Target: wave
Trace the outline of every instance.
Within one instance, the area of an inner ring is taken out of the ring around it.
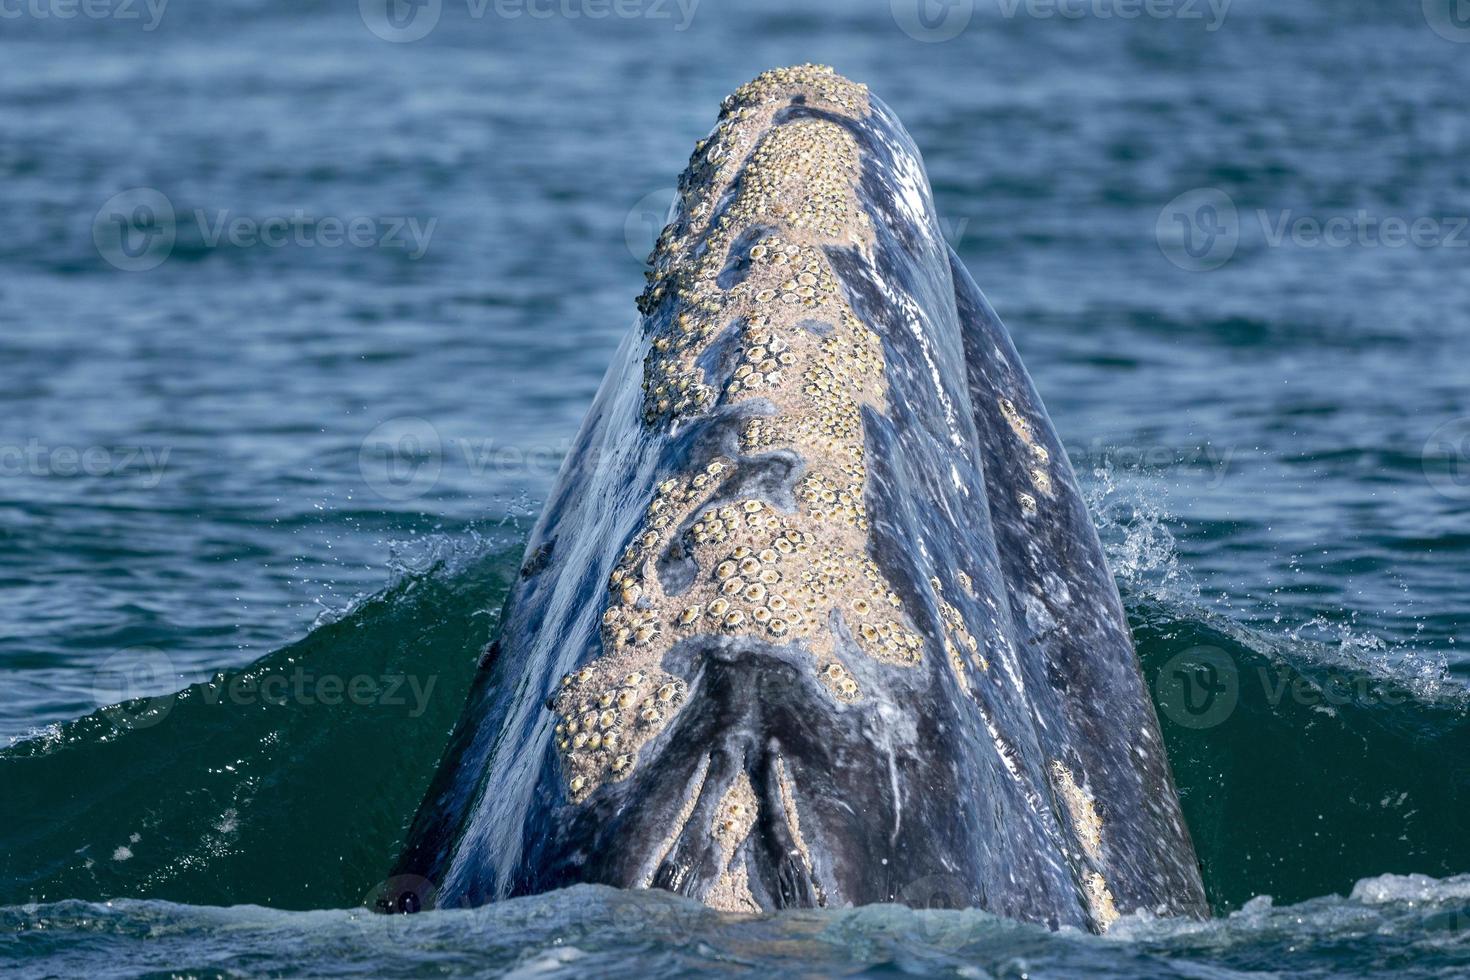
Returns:
[[[117,898],[158,899],[195,905],[257,905],[300,910],[356,906],[381,882],[444,749],[483,650],[497,632],[500,607],[517,569],[521,543],[472,538],[418,549],[416,558],[396,558],[389,587],[323,619],[307,637],[250,665],[166,696],[137,698],[36,734],[0,752],[0,825],[8,829],[0,865],[0,904]],[[1470,811],[1470,695],[1443,670],[1350,635],[1335,644],[1308,639],[1300,629],[1267,634],[1204,608],[1180,562],[1161,507],[1102,478],[1091,502],[1124,596],[1212,903],[1218,914],[1243,908],[1263,892],[1290,903],[1349,890],[1357,881],[1386,873],[1450,876],[1470,869],[1470,841],[1459,815]]]
[[[1200,589],[1181,562],[1166,507],[1168,487],[1158,481],[1134,480],[1104,467],[1091,471],[1086,487],[1088,503],[1123,594],[1143,670],[1150,687],[1211,902],[1217,913],[1240,909],[1263,893],[1291,903],[1349,890],[1361,879],[1389,872],[1449,876],[1470,870],[1470,840],[1460,815],[1470,810],[1470,692],[1443,662],[1321,618],[1268,631],[1249,627],[1205,606]]]
[[[50,726],[0,752],[0,826],[5,826],[5,846],[0,851],[0,904],[73,898],[147,897],[194,904],[255,904],[294,909],[338,907],[357,903],[392,861],[463,703],[481,651],[493,637],[521,544],[491,548],[477,538],[474,551],[441,546],[401,565],[387,588],[322,623],[304,639],[239,670],[224,672],[174,694],[134,698],[65,724]]]
[[[583,886],[473,909],[440,910],[413,916],[381,916],[363,909],[292,912],[257,907],[205,908],[157,901],[67,902],[0,908],[0,962],[10,959],[14,976],[162,973],[203,977],[255,975],[633,977],[645,980],[713,971],[786,972],[794,965],[810,975],[899,974],[985,978],[1048,976],[1202,977],[1249,974],[1461,977],[1470,965],[1470,875],[1447,879],[1383,876],[1358,881],[1347,897],[1333,895],[1285,906],[1260,896],[1232,915],[1206,922],[1127,915],[1104,938],[1069,930],[1057,933],[976,911],[917,910],[891,905],[746,916],[719,913],[670,893]]]

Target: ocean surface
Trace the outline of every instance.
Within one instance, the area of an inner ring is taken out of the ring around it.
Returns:
[[[0,5],[0,972],[8,976],[672,976],[695,972],[969,976],[1465,976],[1470,965],[1470,551],[1470,17],[1445,2],[981,0],[804,3],[742,0],[213,0],[25,0]],[[487,908],[388,918],[367,913],[444,746],[535,516],[633,309],[674,182],[726,93],[767,67],[809,61],[832,64],[892,105],[923,152],[945,233],[1009,326],[1083,481],[1126,602],[1217,917],[1206,924],[1127,918],[1106,938],[1051,933],[974,912],[881,907],[748,918],[721,916],[669,896],[583,888]]]

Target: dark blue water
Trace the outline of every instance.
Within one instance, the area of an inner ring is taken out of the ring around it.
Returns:
[[[1082,970],[1221,977],[1231,970],[1452,973],[1470,961],[1468,871],[1470,536],[1470,125],[1470,25],[1448,3],[1166,4],[1171,16],[1124,17],[1128,3],[1024,3],[891,4],[628,0],[516,4],[447,0],[391,22],[376,1],[103,4],[101,18],[32,0],[0,12],[0,732],[0,958],[16,953],[34,974],[179,969],[199,975],[479,971],[614,972],[649,954],[669,973],[701,966],[1056,975]],[[1119,939],[1059,938],[989,919],[889,910],[740,923],[592,891],[416,921],[389,945],[360,942],[358,913],[279,911],[352,907],[379,881],[427,780],[537,510],[633,308],[675,178],[727,92],[767,67],[828,62],[890,103],[922,149],[946,234],[1006,321],[1087,486],[1129,609],[1216,909],[1235,918],[1207,928],[1132,922]],[[1175,681],[1181,669],[1214,671],[1223,698],[1204,707]],[[284,704],[228,686],[238,677],[282,679]],[[333,698],[322,677],[372,677],[377,692]],[[97,710],[138,695],[163,696],[127,712]]]

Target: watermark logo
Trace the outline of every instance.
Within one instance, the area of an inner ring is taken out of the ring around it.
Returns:
[[[1234,660],[1222,649],[1211,646],[1197,646],[1174,656],[1161,668],[1156,677],[1155,690],[1158,704],[1167,717],[1181,726],[1192,729],[1207,729],[1221,724],[1234,712],[1239,699],[1239,675]]]
[[[178,670],[167,655],[152,647],[130,647],[107,658],[93,673],[93,697],[101,713],[122,731],[150,728],[166,720],[178,699],[178,692],[191,688],[191,698],[209,707],[219,706],[284,708],[290,706],[331,709],[346,706],[401,713],[411,720],[423,717],[431,707],[439,675],[402,673],[354,674],[315,671],[297,663],[288,670],[267,666],[215,677],[204,670],[194,670],[191,677]]]
[[[1087,444],[1064,445],[1063,449],[1077,472],[1094,472],[1100,469],[1115,473],[1134,473],[1139,474],[1166,473],[1201,481],[1207,489],[1217,489],[1222,486],[1237,456],[1237,448],[1204,442],[1194,446],[1184,446],[1108,444],[1098,437]]]
[[[1282,663],[1257,663],[1253,669],[1243,671],[1231,655],[1215,646],[1196,646],[1171,658],[1155,675],[1156,703],[1165,717],[1182,727],[1195,730],[1214,728],[1232,717],[1246,691],[1274,712],[1286,703],[1313,710],[1333,710],[1344,707],[1398,706],[1414,699],[1412,688],[1394,677],[1351,672],[1335,666],[1309,676]]]
[[[196,209],[181,216],[168,197],[156,189],[144,187],[125,191],[108,200],[93,218],[93,240],[100,256],[114,267],[127,272],[145,272],[161,266],[176,249],[182,232],[190,232],[207,250],[227,245],[235,249],[343,248],[402,250],[412,262],[422,258],[428,249],[439,219],[413,216],[316,216],[299,207],[290,213],[260,217],[234,214],[227,209]]]
[[[611,17],[622,19],[671,20],[677,33],[689,30],[701,0],[464,0],[466,17],[475,22],[492,16],[501,20],[511,21],[527,18],[534,20],[601,20]],[[393,43],[411,43],[427,37],[440,23],[444,10],[443,0],[359,0],[359,12],[364,25],[377,37]]]
[[[1232,198],[1219,188],[1199,188],[1183,193],[1164,206],[1156,220],[1155,237],[1162,254],[1173,264],[1186,271],[1211,271],[1229,263],[1246,235],[1265,248],[1324,249],[1470,248],[1470,216],[1381,214],[1362,208],[1350,213],[1317,213],[1293,208],[1253,210],[1248,221],[1242,218]]]
[[[170,658],[160,650],[151,647],[139,646],[120,651],[107,658],[93,676],[93,697],[102,714],[119,730],[137,730],[151,728],[166,719],[175,702],[174,694],[179,688],[179,676]]]
[[[641,264],[647,261],[656,247],[658,239],[673,212],[673,207],[678,197],[677,189],[671,187],[654,190],[640,198],[629,211],[624,221],[624,241],[630,255]]]
[[[161,483],[172,448],[59,445],[46,444],[33,437],[24,444],[0,445],[0,478],[12,478],[24,476],[74,478],[80,477],[129,479],[146,489],[154,489]]]
[[[140,272],[156,268],[169,258],[177,239],[176,215],[171,201],[156,189],[144,187],[124,191],[110,198],[95,215],[92,230],[94,244],[103,259],[121,271]]]
[[[165,13],[169,0],[0,0],[0,21],[28,19],[69,21],[79,18],[96,21],[138,22],[146,33],[157,29]]]
[[[1071,20],[1090,18],[1098,20],[1136,20],[1142,18],[1202,23],[1206,32],[1213,33],[1223,26],[1233,0],[997,0],[1003,18],[1012,19],[1021,14],[1034,19],[1046,20],[1056,18]]]
[[[937,217],[941,236],[951,248],[958,250],[969,226],[970,218],[966,217],[952,218]]]
[[[1444,39],[1461,44],[1470,43],[1470,0],[1422,0],[1422,8],[1425,19],[1431,30]]]
[[[1206,32],[1213,33],[1223,26],[1233,0],[993,0],[1002,19],[1062,20],[1075,21],[1083,19],[1132,21],[1142,18],[1201,23]],[[928,43],[937,43],[953,39],[965,31],[972,21],[975,11],[975,0],[890,0],[891,15],[898,27],[911,38]]]
[[[1207,271],[1220,268],[1234,255],[1240,238],[1239,216],[1235,204],[1228,194],[1216,188],[1203,188],[1186,192],[1171,200],[1161,211],[1156,222],[1155,237],[1162,254],[1174,265],[1187,271]]]
[[[1273,211],[1258,209],[1255,215],[1265,242],[1271,248],[1289,246],[1303,249],[1326,248],[1382,248],[1395,249],[1409,246],[1421,248],[1470,248],[1470,216],[1420,216],[1380,215],[1361,208],[1352,215],[1338,214],[1324,217],[1285,209]]]
[[[403,501],[419,498],[434,490],[449,468],[479,482],[494,472],[547,477],[556,475],[573,446],[569,438],[556,443],[536,443],[524,446],[487,438],[445,440],[430,421],[413,415],[389,419],[376,426],[363,440],[359,449],[359,471],[370,489],[388,500]],[[580,462],[594,468],[601,464],[602,450],[587,449]]]
[[[916,921],[914,931],[923,938],[927,945],[938,949],[955,950],[974,940],[974,920],[967,917],[947,916],[938,913],[968,909],[973,906],[971,889],[959,878],[951,875],[937,874],[923,877],[907,883],[894,896],[895,901],[914,910]]]
[[[383,40],[395,43],[408,43],[420,40],[425,37],[438,25],[442,12],[442,0],[359,0],[359,11],[364,24],[375,35]]]
[[[342,706],[383,709],[406,708],[407,718],[418,719],[428,711],[439,676],[397,673],[345,675],[333,672],[316,672],[296,664],[289,672],[273,668],[254,669],[233,674],[224,680],[198,677],[199,699],[209,706],[224,704],[240,707],[265,706],[279,708],[290,706],[335,708]]]
[[[400,501],[418,498],[431,491],[441,477],[443,462],[443,444],[437,429],[428,420],[418,417],[400,417],[385,421],[373,429],[362,443],[359,454],[359,469],[369,487],[386,499]]]
[[[1427,440],[1421,456],[1424,473],[1431,487],[1445,497],[1457,500],[1470,499],[1470,417],[1460,417],[1438,427]]]
[[[891,14],[898,27],[911,38],[926,43],[936,43],[954,39],[967,28],[974,14],[974,0],[890,0]]]

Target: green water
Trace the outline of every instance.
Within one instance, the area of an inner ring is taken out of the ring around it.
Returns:
[[[415,44],[382,39],[353,3],[223,0],[168,5],[155,29],[117,18],[4,18],[0,32],[0,488],[0,847],[0,970],[17,975],[678,975],[692,970],[1216,977],[1249,973],[1458,976],[1467,972],[1468,762],[1470,370],[1463,353],[1470,284],[1455,227],[1470,198],[1467,47],[1445,2],[1235,0],[1223,18],[1056,16],[979,0],[964,31],[932,44],[884,0],[704,0],[691,17],[502,17],[445,0],[436,29]],[[974,914],[872,909],[733,921],[656,896],[586,890],[393,922],[352,912],[382,880],[457,715],[533,518],[624,331],[669,191],[726,92],[765,68],[807,61],[830,62],[893,106],[922,151],[944,232],[1008,325],[1089,495],[1130,614],[1218,921],[1200,926],[1128,919],[1111,939],[1052,935]],[[298,213],[313,235],[330,219],[434,222],[424,249],[212,241],[220,214],[257,223]],[[117,193],[152,188],[177,212],[175,247],[156,269],[119,269],[94,234]],[[1211,190],[1234,202],[1233,254],[1207,270],[1163,248],[1179,196]],[[1371,235],[1336,244],[1273,235],[1279,223],[1363,214],[1372,230],[1391,220],[1435,222],[1439,240],[1393,246]]]

